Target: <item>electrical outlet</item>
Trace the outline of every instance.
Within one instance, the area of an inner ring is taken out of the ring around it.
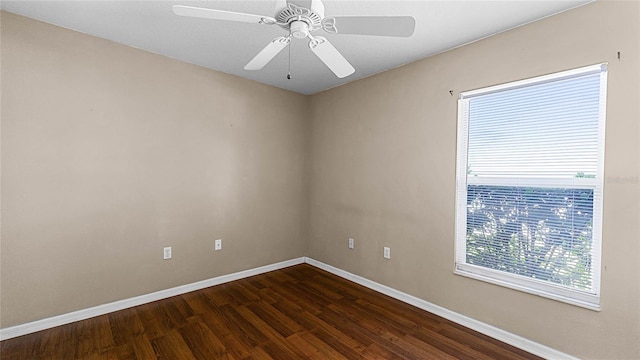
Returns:
[[[222,239],[217,239],[216,241],[215,239],[214,250],[217,251],[222,249]]]
[[[348,248],[350,249],[354,249],[354,240],[353,238],[349,238],[348,241]]]
[[[163,254],[163,259],[171,259],[172,257],[172,247],[164,247]]]
[[[388,247],[383,247],[383,257],[387,259],[390,259],[390,248]]]

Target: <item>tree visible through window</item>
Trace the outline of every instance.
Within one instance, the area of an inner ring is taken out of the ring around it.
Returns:
[[[462,93],[459,103],[459,114],[456,237],[456,273],[596,309],[599,305],[599,287],[604,145],[604,114],[606,94],[606,66],[602,64],[489,88]]]

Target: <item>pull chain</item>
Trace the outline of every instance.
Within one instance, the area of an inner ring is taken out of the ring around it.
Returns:
[[[288,47],[289,58],[288,59],[288,72],[287,79],[291,80],[291,42],[289,42]]]

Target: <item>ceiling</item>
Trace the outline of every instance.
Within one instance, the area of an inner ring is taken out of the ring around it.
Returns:
[[[415,33],[409,38],[330,34],[318,31],[330,41],[356,69],[355,73],[345,78],[339,79],[311,52],[307,45],[308,40],[293,39],[290,47],[291,79],[287,79],[290,52],[286,48],[260,71],[247,71],[242,68],[272,39],[286,34],[282,27],[175,16],[171,7],[176,4],[272,16],[276,13],[276,2],[267,0],[259,1],[149,1],[38,1],[26,0],[14,1],[2,0],[0,6],[4,10],[172,58],[303,94],[311,94],[406,64],[587,3],[593,0],[576,0],[494,1],[478,0],[456,1],[438,1],[324,0],[325,15],[410,15],[416,19]],[[309,6],[308,0],[290,0],[300,6]]]

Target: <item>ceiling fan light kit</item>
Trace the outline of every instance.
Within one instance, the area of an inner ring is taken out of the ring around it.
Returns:
[[[279,37],[273,40],[262,49],[243,69],[248,70],[260,70],[267,64],[290,43],[292,37],[296,39],[309,39],[309,48],[337,77],[343,78],[354,73],[355,69],[333,45],[325,37],[312,35],[311,33],[321,30],[331,34],[345,34],[402,37],[408,37],[413,34],[415,27],[415,19],[410,16],[341,16],[324,17],[325,8],[321,0],[312,0],[309,8],[304,8],[288,2],[285,7],[285,1],[281,0],[277,3],[284,8],[273,17],[203,8],[178,5],[173,5],[173,10],[176,15],[209,19],[271,25],[277,25],[287,31],[288,35]]]

